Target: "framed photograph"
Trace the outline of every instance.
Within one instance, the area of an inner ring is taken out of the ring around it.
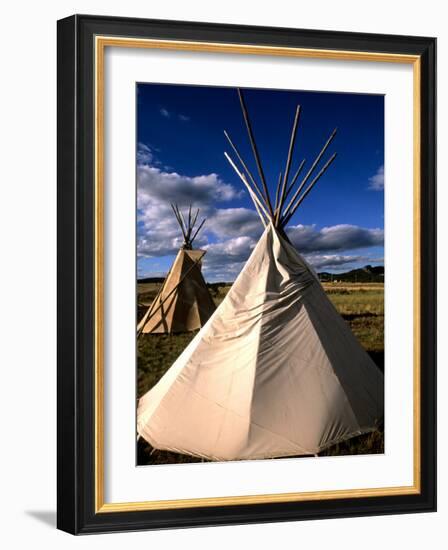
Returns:
[[[435,39],[76,15],[58,22],[58,527],[72,534],[435,511],[436,507],[435,242]]]

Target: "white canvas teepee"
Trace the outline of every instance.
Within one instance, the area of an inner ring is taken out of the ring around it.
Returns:
[[[273,226],[269,225],[230,291],[213,316],[155,387],[140,400],[138,411],[138,431],[153,447],[216,460],[247,459],[314,454],[337,442],[373,429],[382,416],[383,404],[383,381],[381,373],[360,345],[328,299],[318,280],[295,249],[280,236]]]
[[[201,261],[206,252],[202,250],[192,250],[193,243],[204,223],[205,218],[193,234],[193,230],[200,210],[198,210],[193,218],[190,206],[187,223],[176,205],[171,205],[183,233],[184,241],[164,282],[158,294],[137,326],[137,334],[146,333],[172,333],[193,331],[202,327],[216,308],[201,272]]]
[[[249,190],[265,226],[264,233],[228,294],[210,319],[163,377],[139,402],[137,425],[138,433],[155,448],[216,460],[252,459],[315,454],[336,443],[375,429],[383,414],[383,376],[332,305],[312,269],[289,242],[284,232],[284,224],[288,215],[310,190],[309,186],[301,196],[297,194],[288,211],[283,208],[287,191],[287,181],[300,109],[297,109],[284,179],[279,178],[276,203],[273,209],[268,195],[249,185],[245,176],[235,168]],[[240,99],[263,184],[264,178],[241,93]],[[305,178],[307,180],[332,138],[332,136]],[[254,181],[235,148],[234,149],[249,178]],[[312,182],[311,187],[323,173],[329,161]]]

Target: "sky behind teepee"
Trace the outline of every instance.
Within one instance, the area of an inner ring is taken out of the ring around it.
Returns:
[[[191,202],[208,219],[195,245],[207,250],[203,270],[208,281],[233,281],[247,260],[263,229],[250,197],[223,155],[224,151],[232,153],[223,132],[226,128],[255,177],[257,173],[244,124],[236,89],[194,86],[137,84],[137,235],[138,277],[162,276],[167,272],[182,241],[179,227],[169,204],[176,201],[185,212]],[[244,94],[271,196],[274,196],[279,173],[284,170],[295,109],[298,103],[302,109],[291,173],[305,157],[308,168],[334,128],[339,129],[322,162],[336,151],[339,156],[309,194],[288,224],[287,232],[292,243],[318,271],[339,272],[366,265],[382,265],[384,252],[384,97],[374,95],[247,89]]]

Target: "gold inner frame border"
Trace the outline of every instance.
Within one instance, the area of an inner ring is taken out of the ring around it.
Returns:
[[[122,512],[269,503],[292,502],[420,494],[421,481],[420,368],[420,312],[421,244],[420,185],[421,148],[420,139],[421,113],[421,56],[384,53],[269,46],[204,42],[96,36],[94,45],[95,65],[95,246],[95,356],[94,364],[95,373],[95,473],[95,513]],[[243,54],[321,59],[413,64],[413,234],[414,242],[413,283],[414,314],[413,385],[413,485],[375,488],[234,496],[133,502],[108,503],[104,502],[104,287],[104,65],[105,47],[138,48],[195,52]]]

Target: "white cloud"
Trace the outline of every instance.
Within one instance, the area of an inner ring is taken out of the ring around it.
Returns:
[[[206,216],[206,224],[195,242],[195,246],[207,250],[203,267],[206,278],[211,281],[232,281],[239,274],[264,229],[256,211],[246,208],[219,208],[219,204],[235,200],[244,195],[244,191],[224,182],[215,173],[192,176],[183,175],[162,167],[151,146],[139,142],[137,154],[137,251],[139,258],[153,258],[176,254],[183,241],[182,234],[170,204],[176,202],[186,217],[189,205],[200,209],[197,225]],[[314,225],[299,225],[287,227],[286,231],[292,243],[317,270],[347,270],[355,265],[380,262],[365,255],[349,255],[346,251],[384,245],[384,231],[378,228],[372,229],[346,224],[317,229]]]
[[[233,238],[226,241],[207,245],[203,247],[206,252],[204,259],[203,266],[204,273],[209,280],[230,281],[234,279],[239,273],[256,245],[257,240],[247,236],[242,236]]]
[[[227,260],[234,262],[247,261],[248,256],[256,245],[256,240],[246,236],[241,236],[239,237],[233,238],[222,242],[209,244],[203,248],[207,251],[207,258],[209,262],[212,258],[216,261]]]
[[[356,263],[375,263],[368,256],[333,255],[306,255],[305,258],[316,270],[329,269],[339,269],[343,268],[346,269],[352,267]]]
[[[299,252],[304,254],[305,259],[319,271],[323,270],[342,271],[353,268],[356,264],[380,263],[378,258],[374,259],[367,255],[352,255],[335,252],[359,248],[366,248],[383,245],[384,233],[379,229],[369,229],[348,225],[338,225],[317,230],[315,226],[300,226],[288,228],[288,235],[292,242]],[[209,280],[231,281],[238,275],[254,248],[262,230],[261,223],[255,224],[256,212],[253,217],[244,209],[227,209],[217,211],[216,216],[210,220],[214,231],[220,226],[221,237],[230,237],[225,240],[203,246],[207,253],[204,259],[204,273]],[[235,225],[231,225],[234,219]],[[215,223],[214,219],[220,220]]]
[[[350,250],[375,246],[381,246],[384,242],[384,230],[378,228],[374,229],[363,228],[358,226],[345,224],[336,225],[318,230],[314,225],[310,226],[299,225],[295,226],[291,226],[286,229],[289,238],[294,246],[301,252],[306,253],[327,251]]]
[[[222,181],[217,174],[200,175],[192,177],[181,175],[175,172],[168,172],[147,164],[137,165],[137,179],[138,237],[137,250],[139,256],[154,257],[175,254],[182,243],[182,234],[177,221],[171,208],[171,203],[177,203],[185,215],[191,203],[195,212],[198,207],[200,211],[196,227],[204,217],[208,217],[205,225],[194,244],[199,247],[208,243],[207,233],[212,232],[220,237],[230,235],[232,231],[226,231],[225,219],[232,223],[228,216],[222,216],[213,204],[234,199],[241,196],[241,191]],[[248,223],[244,215],[240,213],[241,224]],[[250,210],[240,209],[248,213],[252,214]]]
[[[196,246],[207,251],[204,261],[204,273],[209,280],[220,280],[229,281],[234,279],[241,269],[253,250],[263,229],[256,213],[246,209],[219,209],[213,210],[209,207],[204,207],[199,218],[203,215],[209,216],[203,230],[195,242]],[[318,230],[313,226],[295,226],[288,234],[293,244],[317,270],[335,270],[352,267],[356,264],[380,263],[381,259],[363,255],[346,255],[343,251],[378,246],[383,243],[383,231],[378,229],[372,230],[355,226],[339,225]],[[153,205],[148,207],[138,216],[143,228],[139,231],[138,246],[138,255],[145,257],[156,257],[176,254],[182,243],[181,232],[169,205],[157,202]],[[210,242],[209,236],[216,238],[218,242]]]
[[[158,109],[160,113],[163,117],[170,119],[176,119],[182,122],[188,122],[190,121],[190,117],[182,113],[176,113],[167,109],[168,108],[162,107]]]
[[[154,162],[154,154],[151,148],[147,145],[145,143],[139,142],[137,146],[137,163],[138,165],[145,164],[150,164]]]
[[[137,196],[138,208],[143,209],[152,204],[161,202],[168,205],[172,202],[176,202],[181,206],[192,204],[197,207],[206,206],[215,201],[228,201],[241,196],[241,191],[235,189],[232,185],[224,183],[215,173],[190,177],[173,172],[167,172],[151,165],[139,165],[137,169]]]
[[[204,258],[203,269],[206,278],[211,281],[230,281],[234,280],[241,270],[255,247],[258,239],[244,236],[230,239],[226,241],[202,246],[208,252]],[[303,256],[317,271],[346,271],[354,268],[360,264],[364,265],[378,263],[381,261],[377,258],[372,258],[367,255],[325,254],[321,254],[311,253]]]
[[[225,209],[218,209],[213,212],[207,220],[207,227],[220,239],[237,237],[243,235],[254,238],[258,238],[261,234],[263,230],[262,224],[258,215],[255,211],[245,208],[229,208]]]
[[[384,188],[384,165],[381,165],[377,170],[375,174],[369,178],[369,182],[368,189],[371,190],[378,191],[382,191]]]

